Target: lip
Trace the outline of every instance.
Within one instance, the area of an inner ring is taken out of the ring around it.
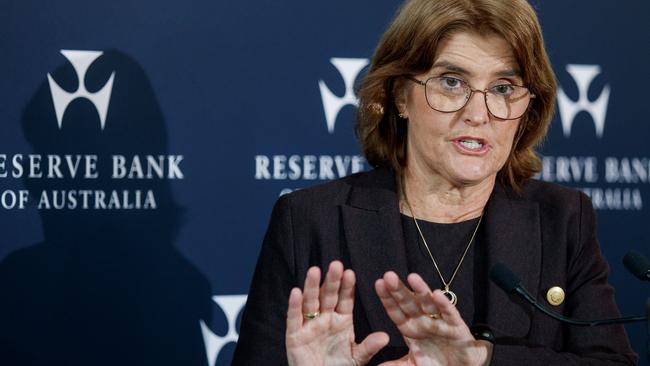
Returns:
[[[459,152],[466,155],[481,156],[487,154],[490,148],[488,141],[483,138],[471,136],[460,136],[453,139],[452,142],[453,144]],[[463,140],[475,140],[480,142],[482,146],[477,149],[472,149],[465,146],[459,142]]]

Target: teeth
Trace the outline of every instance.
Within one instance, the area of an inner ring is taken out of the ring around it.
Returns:
[[[478,149],[482,147],[483,145],[482,143],[477,140],[459,140],[460,144],[469,149]]]

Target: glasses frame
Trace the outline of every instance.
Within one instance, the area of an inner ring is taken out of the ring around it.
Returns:
[[[465,107],[475,92],[482,93],[484,97],[484,103],[489,114],[495,118],[501,120],[514,120],[523,117],[530,106],[532,99],[536,99],[536,95],[532,93],[528,87],[522,85],[512,84],[508,84],[514,86],[524,88],[527,90],[530,96],[526,107],[520,116],[513,118],[502,118],[495,115],[490,110],[487,100],[487,95],[491,92],[487,89],[481,90],[472,88],[467,82],[460,80],[463,83],[469,88],[470,92],[462,106],[455,110],[451,111],[444,111],[434,108],[431,104],[427,95],[426,84],[431,80],[440,78],[440,76],[432,76],[423,81],[416,78],[412,75],[406,74],[401,76],[424,87],[425,94],[425,98],[429,107],[434,110],[443,113],[453,113],[459,111]]]

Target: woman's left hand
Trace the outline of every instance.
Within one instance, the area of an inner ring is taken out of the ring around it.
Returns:
[[[418,274],[410,274],[407,279],[413,292],[409,290],[394,272],[387,272],[382,278],[376,281],[375,288],[389,316],[396,325],[404,338],[409,350],[408,354],[401,359],[384,363],[379,366],[472,365],[488,365],[491,357],[492,344],[486,341],[475,340],[456,308],[439,289],[432,292],[428,286]]]

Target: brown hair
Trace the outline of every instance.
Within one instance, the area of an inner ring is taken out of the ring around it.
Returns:
[[[360,103],[357,118],[356,132],[367,160],[373,166],[386,166],[400,173],[406,165],[406,151],[407,123],[399,118],[393,95],[394,80],[405,74],[417,74],[427,72],[432,67],[439,42],[455,32],[491,33],[502,37],[511,47],[520,68],[524,84],[536,95],[526,113],[521,119],[513,147],[509,156],[499,175],[504,182],[517,190],[525,179],[530,178],[541,169],[541,161],[535,150],[545,136],[554,111],[556,90],[556,81],[545,49],[540,27],[536,14],[526,0],[410,0],[403,4],[383,36],[374,54],[369,71],[362,83],[359,92]]]

